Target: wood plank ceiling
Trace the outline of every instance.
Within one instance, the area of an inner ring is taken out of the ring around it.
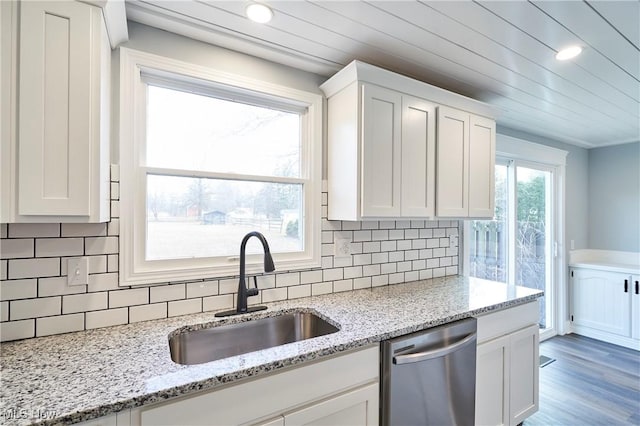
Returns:
[[[306,70],[328,77],[354,59],[380,66],[491,104],[499,110],[498,125],[589,148],[631,142],[640,140],[640,2],[636,1],[341,1],[260,0],[274,9],[273,21],[263,25],[249,21],[243,13],[248,1],[175,1],[127,0],[127,14],[129,19]],[[584,48],[583,53],[573,60],[558,62],[554,56],[559,49],[576,43]]]

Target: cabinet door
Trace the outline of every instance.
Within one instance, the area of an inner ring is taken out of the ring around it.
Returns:
[[[96,35],[100,35],[101,13],[99,9],[79,2],[35,2],[27,1],[20,4],[20,78],[18,165],[18,213],[22,215],[51,215],[88,216],[90,212],[90,168],[92,131],[91,100],[95,95],[91,80],[97,78],[91,67],[96,48],[92,49]]]
[[[313,426],[355,425],[372,426],[378,424],[378,406],[379,384],[375,383],[318,403],[301,410],[285,415],[285,426],[302,426],[304,425]]]
[[[510,376],[509,399],[510,424],[515,425],[522,423],[526,418],[538,410],[539,359],[539,325],[533,325],[510,335]]]
[[[406,217],[434,217],[435,211],[435,106],[421,99],[407,96],[402,96],[402,166],[401,216]]]
[[[468,213],[469,217],[480,217],[493,218],[495,199],[494,195],[495,185],[495,121],[487,118],[471,115],[470,120],[469,153],[469,172]]]
[[[632,284],[631,288],[632,296],[631,318],[632,338],[640,340],[640,275],[635,275],[631,277]]]
[[[508,400],[510,383],[509,382],[510,354],[509,348],[510,344],[509,336],[504,336],[481,344],[477,346],[476,378],[475,424],[483,426],[505,425],[509,424],[509,411]]]
[[[438,107],[437,162],[437,178],[436,203],[437,217],[466,217],[469,212],[468,206],[469,182],[469,128],[470,116],[466,112],[444,107]]]
[[[362,88],[363,103],[362,124],[362,217],[399,217],[401,212],[400,207],[401,173],[401,95],[397,92],[365,83]]]
[[[570,280],[573,323],[578,326],[582,326],[623,336],[631,337],[631,326],[630,322],[631,308],[631,294],[633,289],[630,276],[625,274],[587,269],[574,269]]]

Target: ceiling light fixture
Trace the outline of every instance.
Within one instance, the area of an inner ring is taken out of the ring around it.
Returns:
[[[258,3],[254,3],[247,6],[245,11],[248,18],[253,21],[259,23],[266,23],[270,21],[273,17],[273,13],[271,9],[267,6],[263,4]]]
[[[582,52],[582,48],[579,46],[569,46],[571,47],[564,48],[557,52],[556,56],[555,56],[557,60],[567,60],[573,58],[577,56]]]

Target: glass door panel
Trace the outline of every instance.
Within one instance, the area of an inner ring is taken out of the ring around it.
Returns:
[[[517,213],[515,251],[515,285],[544,290],[546,295],[551,295],[551,245],[552,241],[551,228],[551,183],[552,175],[550,171],[517,166],[516,171],[516,209]],[[545,329],[551,325],[547,313],[549,309],[547,296],[540,298],[540,329]]]

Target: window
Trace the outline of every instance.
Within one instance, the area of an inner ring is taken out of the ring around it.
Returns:
[[[199,278],[237,275],[239,246],[243,235],[254,230],[262,232],[268,240],[278,270],[287,270],[320,266],[321,96],[235,76],[153,55],[122,49],[121,60],[121,207],[121,285],[131,285]],[[247,269],[260,271],[262,246],[251,239],[247,247]]]

